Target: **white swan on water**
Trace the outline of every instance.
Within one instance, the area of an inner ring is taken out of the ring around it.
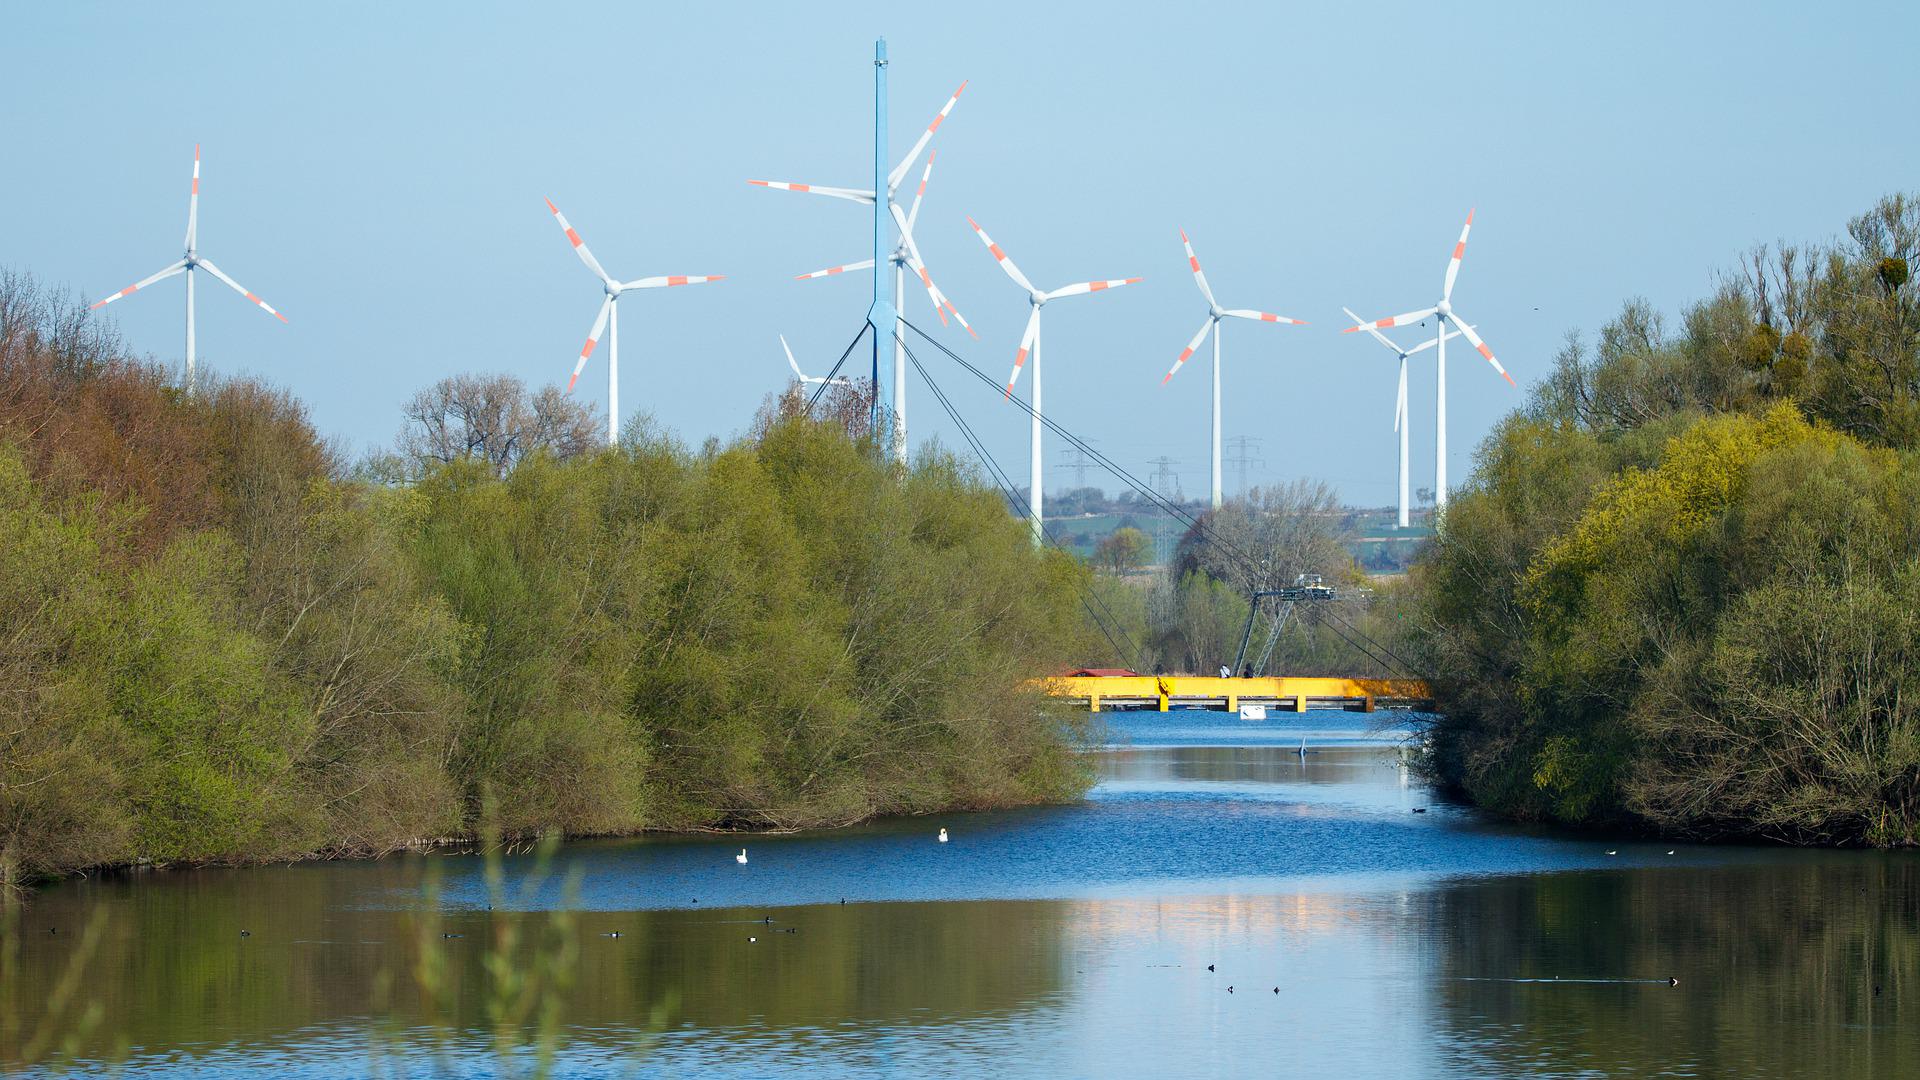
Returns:
[[[938,842],[943,843],[949,842],[949,837],[946,828],[942,827],[939,831],[938,838]]]
[[[748,856],[745,848],[742,848],[735,858],[737,863],[743,865],[748,864]]]

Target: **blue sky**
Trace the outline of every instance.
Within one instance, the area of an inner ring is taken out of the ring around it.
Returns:
[[[1912,6],[1703,3],[1588,5],[965,4],[698,5],[58,5],[13,10],[0,49],[9,100],[0,117],[13,165],[0,175],[0,261],[97,299],[178,258],[193,144],[203,144],[202,252],[289,316],[286,326],[204,282],[198,311],[202,362],[284,384],[309,403],[319,427],[354,452],[391,440],[408,394],[452,371],[501,371],[563,385],[600,297],[541,203],[554,198],[614,275],[728,274],[725,283],[644,293],[622,303],[622,400],[691,442],[738,433],[786,373],[778,332],[815,368],[840,353],[865,312],[866,278],[795,282],[793,274],[859,258],[871,247],[862,207],[746,185],[752,176],[858,187],[871,183],[871,42],[889,39],[894,145],[902,150],[963,78],[972,82],[936,141],[940,156],[917,234],[935,276],[983,338],[933,331],[996,376],[1009,368],[1027,306],[964,224],[973,214],[1040,286],[1141,274],[1143,285],[1048,306],[1047,411],[1144,476],[1148,458],[1175,457],[1189,495],[1206,490],[1207,370],[1197,361],[1164,389],[1159,379],[1206,314],[1178,244],[1185,227],[1222,302],[1312,320],[1306,328],[1231,323],[1226,352],[1226,432],[1264,440],[1254,482],[1323,476],[1356,503],[1387,504],[1394,491],[1393,356],[1341,329],[1343,304],[1372,316],[1431,304],[1466,209],[1478,209],[1455,300],[1523,386],[1542,375],[1568,329],[1593,330],[1634,294],[1674,313],[1756,241],[1828,239],[1882,193],[1914,186],[1920,146],[1900,119],[1920,88],[1906,48],[1920,28]],[[1475,443],[1520,396],[1468,351],[1449,354],[1450,475],[1464,480]],[[181,358],[182,289],[174,279],[107,309],[135,347],[171,363]],[[942,361],[934,369],[1012,475],[1027,473],[1024,417]],[[1415,486],[1431,479],[1433,373],[1421,362],[1412,389]],[[915,438],[961,443],[917,381],[908,390]],[[605,398],[604,351],[582,377],[579,392]],[[931,323],[923,294],[908,295],[908,317]]]

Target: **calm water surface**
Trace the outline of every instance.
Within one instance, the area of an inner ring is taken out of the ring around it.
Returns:
[[[574,913],[581,952],[562,1015],[555,1072],[561,1076],[1005,1075],[1060,1076],[1920,1076],[1920,860],[1909,854],[1668,845],[1505,826],[1439,800],[1406,772],[1396,737],[1355,714],[1313,713],[1248,724],[1221,713],[1110,715],[1116,746],[1100,756],[1101,783],[1080,806],[885,823],[806,836],[625,841],[568,845],[547,880],[530,884],[531,858],[508,860],[508,894],[490,909],[482,859],[446,854],[366,862],[132,876],[56,887],[26,909],[17,1001],[28,1002],[25,1033],[72,965],[81,927],[103,910],[105,931],[74,997],[97,1006],[100,1022],[77,1043],[81,1069],[161,1076],[496,1075],[532,1062],[493,1057],[483,954],[503,925],[535,938],[557,910]],[[426,941],[447,991],[423,994],[415,972]],[[17,1057],[22,1034],[0,1037],[0,1073]]]

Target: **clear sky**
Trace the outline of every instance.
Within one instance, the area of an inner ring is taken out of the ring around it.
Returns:
[[[1175,457],[1188,495],[1206,491],[1208,371],[1196,361],[1164,389],[1159,379],[1206,314],[1178,242],[1188,229],[1221,302],[1312,320],[1310,327],[1228,324],[1225,431],[1263,439],[1253,482],[1324,476],[1352,500],[1382,506],[1394,498],[1393,356],[1343,327],[1342,304],[1370,316],[1430,305],[1467,208],[1478,211],[1455,300],[1523,386],[1543,374],[1568,329],[1594,329],[1631,295],[1674,313],[1756,241],[1828,239],[1882,193],[1919,186],[1920,145],[1907,118],[1920,89],[1911,54],[1920,8],[1898,4],[979,4],[121,5],[46,2],[10,10],[0,42],[8,168],[0,169],[0,261],[96,299],[178,258],[193,144],[203,144],[201,251],[290,317],[284,326],[203,278],[198,313],[201,362],[274,380],[307,401],[320,428],[354,452],[391,440],[407,395],[448,372],[496,370],[563,385],[601,297],[541,203],[553,197],[614,275],[727,274],[725,283],[642,293],[622,303],[622,400],[691,442],[738,433],[786,373],[778,333],[815,369],[831,362],[859,326],[870,285],[863,276],[797,283],[792,275],[860,258],[871,248],[863,207],[746,185],[761,177],[858,187],[871,184],[872,39],[889,39],[894,146],[902,151],[963,78],[972,83],[934,143],[941,152],[917,233],[935,276],[983,338],[933,330],[996,376],[1008,369],[1028,309],[964,223],[972,213],[1043,289],[1089,278],[1145,276],[1144,285],[1049,305],[1045,332],[1048,413],[1144,475],[1151,457]],[[1521,397],[1468,350],[1449,353],[1451,476],[1464,481],[1475,443]],[[179,363],[183,300],[177,278],[107,308],[136,349]],[[1017,479],[1027,474],[1025,418],[943,361],[934,369]],[[1417,365],[1412,390],[1415,487],[1432,477],[1433,372]],[[909,390],[914,438],[960,442],[917,381]],[[604,350],[578,391],[605,400]],[[907,315],[933,328],[924,294],[909,293]]]

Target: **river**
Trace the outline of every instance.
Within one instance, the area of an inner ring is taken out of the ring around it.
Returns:
[[[1358,714],[1312,713],[1256,723],[1198,713],[1110,714],[1098,785],[1081,805],[898,821],[796,836],[666,838],[566,844],[545,869],[530,853],[509,857],[493,891],[482,858],[454,853],[278,867],[116,875],[54,886],[24,907],[8,996],[20,1025],[0,1035],[0,1073],[16,1067],[36,1031],[66,1041],[84,1073],[116,1061],[129,1075],[268,1077],[502,1075],[534,1066],[545,1043],[558,1076],[1381,1076],[1920,1076],[1920,859],[1915,854],[1672,844],[1504,825],[1436,797],[1405,769],[1399,735]],[[507,929],[519,935],[517,971],[567,970],[570,986],[521,1000],[489,989],[487,955]]]

